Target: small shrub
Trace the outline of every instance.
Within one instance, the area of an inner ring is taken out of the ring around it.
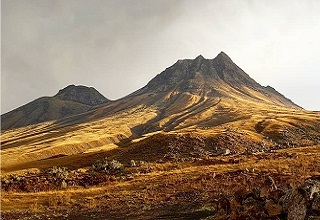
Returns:
[[[139,167],[145,164],[147,162],[143,161],[139,161],[131,160],[130,162],[130,166],[133,167]]]
[[[2,186],[5,186],[10,184],[12,182],[10,180],[6,178],[2,178],[1,183]]]
[[[62,194],[60,195],[52,195],[51,198],[50,196],[48,201],[49,205],[49,206],[57,208],[59,206],[64,206],[72,204],[74,201],[72,200],[70,195],[66,194]]]
[[[67,184],[65,180],[64,179],[61,183],[61,188],[63,189],[67,188]]]
[[[130,166],[132,167],[136,167],[137,165],[135,161],[133,160],[130,161]]]
[[[50,174],[48,175],[53,176],[60,179],[65,180],[67,177],[69,173],[66,167],[59,167],[53,166],[53,167],[46,170],[45,173]]]
[[[83,204],[84,207],[86,208],[93,209],[97,207],[98,205],[98,201],[96,199],[92,198],[93,199],[87,199]]]
[[[43,211],[44,207],[36,202],[34,203],[32,203],[29,208],[31,208],[29,209],[33,212],[39,212]]]
[[[123,164],[116,160],[111,160],[113,161],[109,162],[109,168],[112,170],[121,170],[123,168]]]
[[[105,160],[101,161],[97,161],[96,163],[91,166],[90,171],[97,172],[112,173],[121,171],[124,167],[123,164],[116,160],[109,161],[108,162],[106,158]]]
[[[199,211],[207,213],[215,213],[216,212],[216,208],[212,205],[206,204],[202,206],[199,210]]]

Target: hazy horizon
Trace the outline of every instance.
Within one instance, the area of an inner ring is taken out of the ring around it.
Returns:
[[[42,96],[53,96],[61,89],[70,84],[92,86],[108,99],[114,100],[125,96],[144,86],[147,82],[180,59],[193,59],[201,54],[210,60],[223,51],[242,69],[261,85],[270,85],[297,104],[308,110],[320,110],[320,105],[318,95],[320,91],[320,42],[320,2],[315,0],[305,2],[297,1],[254,1],[250,0],[236,1],[187,1],[159,0],[153,1],[141,0],[137,1],[127,0],[110,1],[96,0],[72,0],[68,1],[58,0],[49,1],[45,0],[1,0],[1,7],[1,114],[21,106]]]

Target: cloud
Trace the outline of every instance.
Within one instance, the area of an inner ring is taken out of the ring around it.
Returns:
[[[319,92],[319,53],[320,7],[319,1],[227,1],[145,0],[67,0],[2,0],[2,107],[2,112],[6,112],[41,96],[54,94],[60,89],[70,84],[82,84],[95,87],[108,98],[116,99],[126,95],[145,85],[148,81],[178,59],[195,57],[200,54],[212,59],[223,49],[238,65],[261,84],[269,84],[304,107],[312,109],[320,109],[319,103],[303,96],[301,90],[310,97]]]

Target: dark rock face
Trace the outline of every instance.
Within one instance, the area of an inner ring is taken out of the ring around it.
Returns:
[[[70,85],[65,88],[60,90],[54,97],[58,98],[62,100],[73,101],[87,105],[93,106],[101,104],[107,102],[108,100],[95,89],[92,87],[80,86]]]
[[[266,87],[262,86],[254,80],[240,68],[222,51],[218,56],[213,59],[207,59],[200,55],[194,59],[189,59],[179,60],[173,65],[152,79],[146,86],[129,96],[134,96],[149,93],[164,93],[173,91],[181,93],[186,92],[199,95],[204,94],[214,97],[224,96],[227,94],[221,92],[222,90],[227,91],[231,90],[249,98],[261,101],[258,96],[256,96],[248,92],[248,89],[254,92],[260,93],[268,99],[270,99],[273,104],[288,107],[301,108],[269,86]]]

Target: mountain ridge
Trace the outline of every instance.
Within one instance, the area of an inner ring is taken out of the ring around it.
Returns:
[[[187,59],[179,60],[174,64],[163,71],[148,82],[147,85],[127,96],[130,97],[145,93],[160,93],[172,90],[183,92],[199,93],[200,91],[217,95],[218,92],[225,90],[221,96],[226,96],[230,89],[235,89],[244,94],[248,94],[244,87],[255,90],[274,99],[272,104],[296,108],[302,108],[278,92],[275,92],[269,88],[262,86],[253,79],[232,61],[230,57],[223,52],[220,52],[214,59],[207,59],[200,55],[193,59]],[[269,97],[265,97],[267,100]]]
[[[205,111],[209,108],[213,108],[216,104],[222,100],[234,103],[241,102],[255,105],[262,103],[287,108],[301,109],[301,108],[271,87],[266,87],[262,86],[253,79],[232,61],[230,57],[224,52],[220,52],[214,59],[207,59],[200,55],[193,59],[187,59],[179,60],[171,66],[167,68],[148,82],[144,87],[124,97],[114,101],[108,100],[92,87],[70,85],[59,91],[51,100],[59,100],[60,110],[64,107],[65,110],[59,115],[44,117],[45,111],[30,117],[35,119],[30,121],[20,119],[24,117],[21,107],[1,116],[3,122],[2,129],[18,127],[41,122],[69,117],[92,110],[93,110],[92,116],[87,115],[86,118],[100,118],[130,108],[135,108],[140,105],[151,106],[156,106],[160,116],[167,117],[187,111],[191,114],[193,108],[198,107],[198,112]],[[67,101],[79,104],[79,110],[74,110],[75,107],[65,109],[65,105],[61,101]],[[11,114],[18,111],[20,117]],[[25,104],[31,108],[34,103]],[[19,122],[21,120],[26,122]],[[49,105],[44,103],[45,106]]]

